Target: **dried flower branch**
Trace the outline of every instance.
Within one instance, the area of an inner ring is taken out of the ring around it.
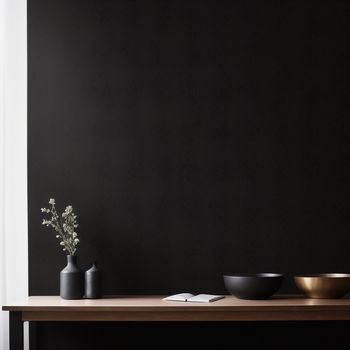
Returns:
[[[56,206],[55,199],[51,198],[49,201],[51,208],[49,209],[45,208],[41,208],[41,212],[44,213],[51,214],[51,220],[43,219],[42,224],[48,227],[52,226],[58,234],[57,233],[56,238],[61,239],[60,245],[63,246],[63,251],[67,251],[69,255],[75,255],[79,241],[77,232],[74,231],[78,226],[77,220],[77,216],[74,214],[72,206],[67,206],[60,217],[56,211],[55,204]]]

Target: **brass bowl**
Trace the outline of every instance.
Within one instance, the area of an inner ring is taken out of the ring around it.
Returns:
[[[341,298],[350,291],[350,274],[340,273],[326,273],[328,274],[305,275],[295,276],[294,280],[297,286],[303,293],[307,298],[326,299]]]

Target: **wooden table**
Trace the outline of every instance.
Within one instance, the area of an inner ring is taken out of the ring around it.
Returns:
[[[21,302],[5,305],[2,309],[10,312],[9,322],[10,326],[10,350],[23,350],[23,322],[68,321],[200,321],[290,321],[323,320],[350,320],[350,299],[336,299],[332,300],[320,299],[308,299],[298,296],[277,296],[269,300],[255,301],[241,300],[229,295],[221,300],[211,303],[198,303],[162,301],[162,296],[122,296],[93,300],[64,300],[57,296],[32,296]]]

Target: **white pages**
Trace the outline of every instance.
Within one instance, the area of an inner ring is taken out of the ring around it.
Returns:
[[[193,294],[189,293],[179,293],[181,294],[172,295],[165,298],[163,300],[168,301],[172,301],[193,302],[199,302],[204,303],[213,302],[220,299],[224,298],[224,296],[218,295],[203,294],[199,294],[195,296]]]

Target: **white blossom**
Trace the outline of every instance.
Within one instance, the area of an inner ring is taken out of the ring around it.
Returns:
[[[61,239],[60,245],[64,247],[63,250],[68,252],[68,254],[73,255],[76,253],[78,242],[79,244],[78,234],[74,229],[78,227],[77,218],[73,211],[73,207],[70,205],[67,206],[64,211],[61,215],[62,219],[60,219],[55,207],[55,199],[51,198],[48,203],[51,205],[51,209],[41,208],[41,212],[46,213],[51,213],[51,219],[49,220],[43,219],[42,224],[47,226],[52,226],[58,234],[57,233],[56,238]]]

